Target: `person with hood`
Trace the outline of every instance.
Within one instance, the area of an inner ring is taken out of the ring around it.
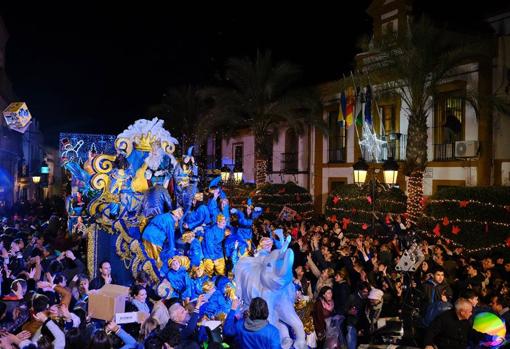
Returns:
[[[169,261],[170,269],[167,274],[167,278],[169,281],[173,289],[172,297],[175,297],[183,300],[187,298],[191,298],[192,292],[192,287],[191,280],[189,276],[184,267],[181,266],[181,261],[179,256],[175,256],[174,258]]]
[[[226,277],[221,276],[216,279],[215,292],[208,298],[208,302],[204,305],[203,309],[204,310],[200,313],[205,315],[209,318],[224,319],[228,313],[230,308],[232,304],[232,299],[235,298],[235,289],[230,280]]]
[[[193,231],[197,228],[202,227],[208,226],[211,222],[208,207],[203,203],[204,197],[204,193],[196,193],[193,198],[191,210],[185,215],[184,219],[183,228]]]
[[[266,301],[259,297],[255,297],[251,302],[249,308],[249,316],[243,319],[236,320],[236,311],[239,306],[239,300],[235,299],[232,303],[232,305],[224,324],[224,335],[231,337],[235,337],[235,340],[239,347],[245,349],[281,349],[280,340],[280,335],[278,329],[268,322],[269,311]]]
[[[191,231],[188,231],[183,234],[181,238],[185,245],[184,254],[190,259],[190,263],[191,267],[198,267],[201,263],[204,257],[202,250],[201,241],[195,237],[195,233]]]
[[[244,239],[238,234],[239,229],[234,228],[236,227],[226,228],[226,236],[224,245],[225,249],[225,257],[228,262],[228,271],[233,270],[239,259],[243,255],[247,254],[248,250],[248,245]]]
[[[166,245],[165,252],[165,257],[170,258],[175,254],[175,230],[179,220],[182,218],[183,212],[181,207],[171,212],[160,214],[153,218],[151,220],[143,232],[142,238],[146,253],[151,258],[155,260],[159,268],[163,265],[161,255],[163,251],[163,246]]]
[[[222,190],[220,182],[221,182],[221,176],[218,176],[210,182],[209,186],[209,190],[213,197],[209,199],[207,206],[209,213],[211,222],[217,222],[217,216],[221,214],[225,217],[226,223],[228,225],[230,225],[230,208],[228,200],[226,193]]]
[[[263,213],[260,207],[254,207],[251,198],[247,198],[246,211],[244,212],[240,210],[233,208],[230,213],[237,215],[238,223],[238,233],[249,245],[252,238],[253,229],[252,231],[253,222]]]
[[[202,242],[202,248],[204,256],[204,266],[206,273],[210,276],[212,276],[214,272],[218,275],[225,275],[225,261],[223,251],[222,243],[224,239],[226,224],[226,218],[221,214],[219,214],[216,219],[217,224],[205,230],[204,238]]]

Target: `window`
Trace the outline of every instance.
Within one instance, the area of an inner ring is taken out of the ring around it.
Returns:
[[[436,99],[434,107],[434,160],[449,160],[454,159],[455,142],[460,141],[464,139],[465,101],[462,97],[465,90],[456,90],[451,92],[441,93]]]
[[[330,193],[333,192],[335,192],[343,186],[347,185],[346,184],[346,180],[334,180],[330,182]]]
[[[338,110],[328,112],[329,141],[328,139],[329,161],[330,163],[339,162],[346,162],[346,130],[344,122],[338,122]]]
[[[285,134],[285,153],[282,154],[282,167],[285,173],[298,173],[298,156],[299,142],[298,137],[293,129],[289,128]]]
[[[214,140],[214,168],[219,169],[222,167],[222,140],[220,136],[216,136]]]
[[[233,146],[234,163],[234,167],[243,168],[243,143],[234,143]]]
[[[381,130],[381,133],[388,135],[388,134],[397,132],[396,127],[396,120],[395,105],[391,104],[387,105],[384,105],[380,106],[381,112],[381,117],[384,130]]]

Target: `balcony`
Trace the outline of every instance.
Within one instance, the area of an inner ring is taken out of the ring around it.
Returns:
[[[381,151],[377,159],[374,159],[372,154],[367,150],[363,146],[361,150],[362,156],[367,162],[383,162],[389,158],[387,157],[393,157],[397,161],[404,161],[406,157],[407,135],[399,133],[389,133],[384,135],[380,136],[382,140],[386,142],[381,147]]]
[[[433,144],[434,150],[433,157],[434,155],[434,161],[444,161],[455,160],[455,143],[445,143],[443,144]]]
[[[281,162],[281,166],[283,173],[288,174],[294,174],[298,173],[298,154],[297,152],[294,152],[290,153],[282,153]]]

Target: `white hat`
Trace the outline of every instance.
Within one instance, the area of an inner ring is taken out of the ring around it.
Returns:
[[[370,292],[369,291],[368,299],[375,300],[382,300],[384,293],[382,290],[376,288],[372,288]]]

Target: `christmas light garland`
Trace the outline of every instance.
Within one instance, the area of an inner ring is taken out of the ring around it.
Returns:
[[[409,215],[409,220],[415,224],[418,218],[422,216],[423,200],[423,171],[416,171],[409,177],[408,184],[408,188],[407,211]]]
[[[449,218],[448,216],[448,218],[450,222],[463,223],[470,223],[470,224],[474,223],[484,225],[488,224],[493,225],[506,227],[510,227],[510,223],[499,222],[489,221],[479,221],[472,219],[463,219]],[[426,216],[425,219],[430,219],[435,221],[439,223],[445,218],[443,217]]]
[[[469,199],[469,200],[447,199],[433,199],[426,202],[431,204],[440,203],[438,204],[448,203],[456,203],[460,205],[458,206],[465,207],[463,203],[469,204],[473,204],[494,208],[500,208],[509,211],[510,209],[510,205],[506,205],[496,204],[489,202],[481,202],[483,201]]]

